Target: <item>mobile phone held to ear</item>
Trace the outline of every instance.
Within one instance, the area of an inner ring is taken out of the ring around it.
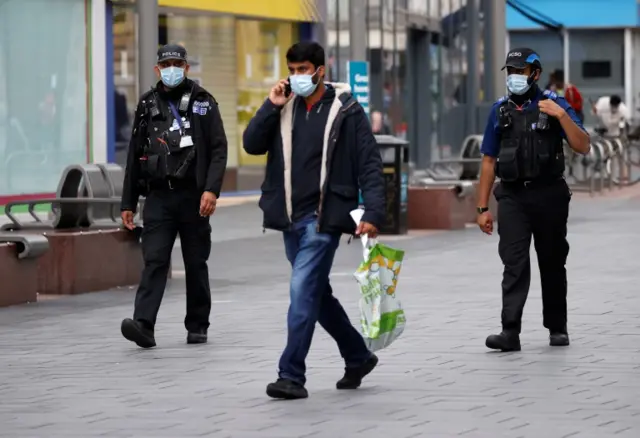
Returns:
[[[284,96],[287,98],[291,95],[292,91],[289,78],[287,78],[287,82],[285,85]]]

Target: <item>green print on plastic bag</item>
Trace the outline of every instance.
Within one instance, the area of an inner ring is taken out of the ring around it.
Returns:
[[[386,347],[401,335],[406,324],[406,318],[400,302],[396,296],[396,289],[399,275],[405,251],[395,249],[376,242],[369,250],[366,259],[360,265],[354,275],[358,281],[361,295],[360,302],[362,332],[369,348],[376,350]]]
[[[380,296],[381,292],[381,287],[380,282],[378,278],[370,278],[368,284],[361,285],[361,289],[362,299],[368,304],[372,303],[376,297]]]

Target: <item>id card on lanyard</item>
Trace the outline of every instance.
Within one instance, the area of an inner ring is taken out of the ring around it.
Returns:
[[[191,136],[186,135],[186,129],[182,119],[177,109],[173,103],[169,101],[169,106],[172,113],[179,127],[181,137],[180,146],[181,148],[193,146],[193,142]]]

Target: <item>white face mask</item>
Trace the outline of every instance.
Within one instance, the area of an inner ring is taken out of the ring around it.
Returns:
[[[160,69],[161,75],[161,79],[164,84],[169,88],[173,88],[179,85],[184,80],[185,76],[185,70],[186,69],[174,66]]]
[[[313,76],[316,76],[317,70],[312,74],[299,74],[290,76],[289,79],[291,87],[293,93],[299,96],[306,97],[310,96],[316,89],[318,84],[313,82]]]
[[[530,89],[531,85],[528,81],[528,76],[524,75],[516,74],[510,74],[507,78],[507,87],[510,93],[517,95],[521,95],[525,93]]]

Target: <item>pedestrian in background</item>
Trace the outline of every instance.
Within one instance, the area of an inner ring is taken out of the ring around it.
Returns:
[[[501,180],[494,193],[498,204],[499,255],[504,265],[502,287],[502,333],[488,336],[485,343],[488,348],[506,351],[519,351],[522,314],[530,287],[531,274],[530,257],[530,244],[533,235],[540,270],[543,307],[543,325],[549,330],[551,346],[566,346],[570,344],[567,326],[567,283],[565,263],[570,249],[566,237],[571,192],[563,176],[564,170],[563,139],[577,153],[586,154],[590,148],[589,137],[576,114],[567,101],[553,92],[540,90],[537,84],[543,69],[539,55],[527,47],[509,51],[506,61],[508,95],[498,100],[492,107],[486,127],[481,149],[483,155],[478,193],[478,225],[485,234],[493,233],[493,219],[488,207],[489,198],[496,176]]]
[[[372,132],[376,135],[392,135],[391,129],[384,119],[382,112],[378,111],[371,111],[371,120]]]
[[[576,86],[570,83],[565,82],[564,71],[560,69],[556,69],[551,75],[551,91],[554,91],[559,97],[563,97],[573,109],[582,123],[584,122],[583,104],[584,104],[582,95]]]
[[[592,105],[592,112],[598,119],[598,127],[604,135],[611,137],[618,137],[623,133],[624,129],[630,120],[630,112],[628,108],[618,95],[613,95],[600,97],[596,103]]]
[[[188,333],[187,342],[191,344],[206,343],[211,305],[211,299],[207,261],[211,251],[211,237],[210,216],[214,213],[221,188],[227,160],[227,141],[217,102],[210,93],[186,77],[189,69],[185,47],[177,45],[167,45],[159,49],[155,70],[160,80],[154,88],[142,95],[136,109],[125,175],[121,209],[124,226],[132,231],[135,227],[134,218],[139,196],[146,196],[142,218],[144,225],[141,238],[144,268],[136,295],[133,319],[124,319],[121,328],[123,336],[144,349],[156,346],[154,331],[157,316],[165,289],[175,240],[179,233],[185,267],[187,311],[184,323]]]
[[[341,234],[366,234],[374,238],[384,220],[385,195],[381,156],[364,110],[351,95],[349,85],[324,82],[326,70],[324,49],[315,42],[302,42],[291,46],[286,55],[290,76],[273,86],[268,98],[250,122],[243,136],[245,152],[252,155],[267,155],[266,175],[259,205],[264,214],[264,227],[283,232],[286,256],[292,267],[290,302],[287,319],[287,345],[280,359],[278,380],[266,386],[269,397],[284,399],[307,398],[305,362],[317,322],[335,339],[346,365],[344,376],[337,383],[337,389],[356,389],[377,364],[378,358],[368,349],[362,336],[352,325],[345,311],[333,293],[329,280],[329,276]],[[358,207],[358,189],[363,193],[365,213],[357,229],[349,213]]]

